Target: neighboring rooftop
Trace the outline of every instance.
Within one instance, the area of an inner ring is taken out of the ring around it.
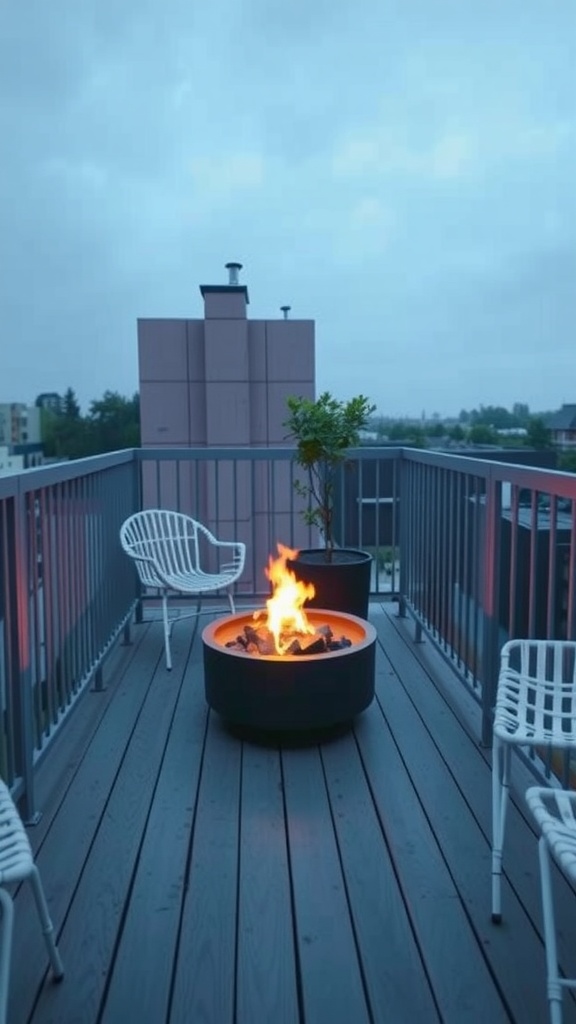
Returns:
[[[559,411],[553,414],[547,419],[546,424],[547,428],[551,430],[576,430],[576,404],[564,404]]]

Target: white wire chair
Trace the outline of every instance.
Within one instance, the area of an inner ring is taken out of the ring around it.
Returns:
[[[501,880],[503,849],[510,782],[510,760],[512,747],[551,747],[565,750],[576,747],[576,641],[564,641],[515,639],[506,643],[501,650],[493,733],[492,770],[492,919],[496,924],[501,921]]]
[[[562,1024],[562,988],[576,988],[576,978],[565,978],[560,976],[558,960],[550,864],[550,855],[555,860],[558,866],[572,883],[576,883],[576,792],[550,788],[532,787],[526,791],[526,800],[540,830],[539,849],[540,872],[547,974],[547,993],[549,1004],[551,1024]]]
[[[14,909],[12,898],[5,885],[29,879],[31,885],[55,981],[62,980],[64,972],[59,952],[55,942],[54,933],[39,873],[34,861],[27,834],[6,784],[0,779],[0,907],[2,914],[0,922],[0,1024],[5,1024],[6,1018],[11,956]]]
[[[132,514],[121,526],[120,538],[123,549],[135,561],[140,580],[144,587],[160,589],[162,596],[166,665],[169,671],[172,667],[170,640],[174,617],[170,618],[168,612],[168,597],[171,592],[199,596],[206,593],[226,590],[231,612],[235,611],[232,587],[244,571],[246,547],[243,542],[217,540],[205,526],[187,515],[169,510],[151,509]],[[210,566],[214,559],[214,569],[205,568],[207,561]],[[178,614],[177,619],[186,617]],[[223,561],[227,557],[231,560]]]

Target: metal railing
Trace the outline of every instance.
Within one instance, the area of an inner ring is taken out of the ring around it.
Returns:
[[[576,475],[457,456],[404,450],[402,454],[402,501],[400,598],[401,612],[409,611],[482,703],[482,741],[489,745],[500,650],[506,640],[517,637],[565,639],[576,638]]]
[[[34,817],[34,766],[89,681],[94,678],[98,686],[102,660],[131,615],[138,599],[132,572],[123,572],[118,533],[122,520],[139,506],[136,466],[132,451],[35,469],[0,479],[0,771],[17,796],[24,798],[27,817]]]
[[[182,510],[205,522],[220,538],[245,540],[249,552],[245,574],[237,585],[238,595],[260,599],[269,591],[263,568],[278,541],[299,548],[318,545],[318,535],[301,519],[302,503],[293,485],[299,474],[291,449],[139,449],[37,469],[0,479],[0,770],[17,795],[24,795],[30,815],[34,810],[34,766],[90,680],[97,686],[104,656],[130,620],[140,596],[133,564],[122,555],[118,535],[123,520],[138,508],[160,506]],[[375,598],[392,597],[439,649],[458,678],[471,690],[482,708],[482,739],[489,744],[500,646],[513,636],[574,638],[576,634],[576,476],[460,456],[398,448],[355,449],[339,475],[335,533],[340,546],[366,548],[374,554],[372,593]]]

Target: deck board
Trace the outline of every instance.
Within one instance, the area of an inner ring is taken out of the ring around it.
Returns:
[[[253,1024],[256,1006],[262,1021],[272,1021],[276,1024],[295,1024],[300,1018],[291,895],[289,860],[284,809],[281,755],[277,749],[260,748],[246,742],[243,753],[242,780],[237,977],[237,1024]]]
[[[28,886],[17,890],[9,1021],[13,1024],[189,1024],[369,1024],[547,1022],[536,839],[520,799],[511,808],[502,927],[492,926],[489,915],[490,758],[477,741],[465,700],[454,699],[458,684],[429,644],[413,644],[411,627],[388,604],[370,611],[378,632],[377,699],[350,731],[312,747],[262,746],[230,734],[204,703],[201,634],[180,623],[173,637],[174,671],[165,671],[159,622],[134,627],[132,647],[117,647],[108,661],[106,691],[86,694],[39,767],[37,792],[44,816],[30,832],[65,962],[66,976],[60,987],[48,982],[46,957]],[[575,893],[557,877],[562,956],[576,948]],[[565,994],[565,1023],[576,1022],[576,1002]]]
[[[202,768],[202,782],[199,792],[176,962],[176,972],[170,1020],[174,1022],[189,1020],[204,1024],[217,1020],[224,1024],[233,1024],[235,989],[235,963],[237,912],[239,821],[242,744],[231,742],[215,716],[210,715]]]
[[[381,825],[367,781],[355,738],[351,734],[322,748],[322,756],[333,812],[334,821],[371,1010],[375,1021],[425,1021],[433,1024],[439,1017],[425,973],[425,969],[399,887]]]
[[[348,909],[348,903],[332,821],[319,748],[303,750],[284,750],[283,755],[284,780],[295,909],[295,919],[302,984],[304,1016],[306,1024],[322,1024],[329,1021],[333,1024],[364,1024],[370,1020],[357,948]]]
[[[437,837],[384,716],[374,707],[364,718],[357,731],[363,758],[373,786],[375,800],[385,829],[395,867],[439,1011],[442,1020],[450,1023],[465,1020],[502,1022],[507,1018],[450,873]],[[436,766],[429,762],[428,773],[435,774]],[[442,800],[436,799],[437,812],[441,814]]]
[[[168,1012],[182,905],[181,897],[189,852],[190,838],[201,768],[207,721],[207,708],[198,695],[198,660],[187,668],[179,694],[173,721],[168,736],[157,787],[155,791],[132,884],[132,895],[128,905],[108,990],[101,1024],[114,1024],[119,1021],[165,1020]]]
[[[463,728],[439,688],[431,684],[430,676],[419,666],[412,665],[410,673],[405,673],[406,644],[390,616],[376,616],[374,622],[379,625],[386,655],[400,685],[379,693],[394,734],[405,737],[410,723],[414,731],[413,741],[406,744],[406,757],[410,761],[416,784],[428,806],[436,797],[430,789],[429,763],[434,754],[429,745],[434,744],[446,767],[443,774],[447,784],[459,788],[460,797],[450,797],[436,831],[489,962],[510,1002],[514,1019],[530,1019],[531,1014],[542,1014],[546,1020],[544,959],[538,956],[542,935],[537,840],[525,809],[522,790],[509,807],[504,855],[503,900],[503,924],[495,928],[489,919],[490,884],[491,790],[490,755]],[[574,971],[574,950],[573,891],[560,873],[555,871],[559,955],[566,969]],[[575,1021],[573,995],[565,993],[565,1021]],[[517,968],[520,962],[536,964],[527,977]],[[480,857],[483,839],[484,855]]]

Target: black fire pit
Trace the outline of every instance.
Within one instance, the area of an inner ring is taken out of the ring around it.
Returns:
[[[376,631],[369,622],[349,614],[317,609],[307,609],[307,619],[316,630],[328,626],[335,636],[345,635],[351,642],[350,646],[320,654],[288,655],[257,655],[226,647],[254,621],[251,613],[242,613],[218,619],[206,626],[202,634],[206,699],[210,707],[219,713],[227,723],[261,731],[299,732],[325,729],[348,722],[370,704],[374,696]]]

